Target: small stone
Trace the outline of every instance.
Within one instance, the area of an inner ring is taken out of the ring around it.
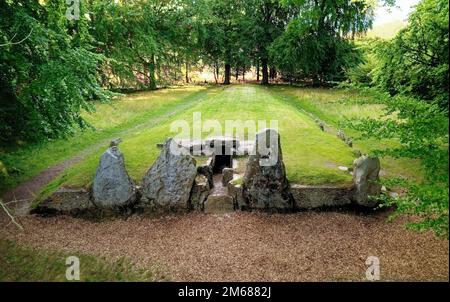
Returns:
[[[121,138],[115,138],[117,139],[113,139],[110,143],[110,147],[118,146],[120,142],[121,144],[122,140]]]
[[[198,174],[195,179],[190,196],[190,200],[191,208],[198,211],[203,211],[204,207],[204,204],[208,197],[211,189],[208,180],[204,175]]]
[[[357,149],[353,150],[353,155],[357,158],[361,157],[362,155],[361,151]]]
[[[230,168],[224,168],[222,171],[223,179],[222,177],[222,182],[223,186],[227,186],[229,182],[233,179],[234,171],[234,169]]]
[[[340,129],[339,129],[337,133],[338,138],[339,138],[343,141],[345,142],[346,141],[346,137],[344,131]]]
[[[229,213],[234,211],[234,206],[232,197],[228,195],[209,195],[209,196],[206,201],[204,207],[204,212],[207,213],[212,214],[216,214]]]
[[[395,192],[389,192],[389,196],[392,198],[397,199],[399,196],[399,194]]]
[[[320,129],[323,131],[325,131],[325,123],[321,121],[319,124]]]
[[[347,138],[346,141],[345,141],[348,146],[352,148],[353,146],[353,140],[351,138]]]
[[[343,171],[347,171],[350,169],[348,167],[342,166],[337,167],[339,168],[339,170]]]
[[[368,197],[372,196],[376,196],[380,194],[381,190],[381,185],[379,184],[380,162],[379,157],[370,157],[365,155],[361,157],[354,161],[354,170],[353,178],[355,186],[355,199],[356,203],[363,206],[372,207],[376,205],[377,201]]]

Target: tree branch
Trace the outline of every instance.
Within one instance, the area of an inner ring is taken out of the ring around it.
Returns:
[[[10,218],[12,223],[14,223],[20,230],[24,230],[22,226],[18,223],[16,221],[14,217],[15,216],[12,216],[8,210],[8,209],[4,203],[0,200],[0,204],[5,212]]]

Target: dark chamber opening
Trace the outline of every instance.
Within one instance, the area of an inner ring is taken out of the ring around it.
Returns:
[[[217,174],[218,173],[222,173],[222,170],[225,168],[231,168],[232,166],[232,156],[230,155],[216,155],[214,161],[213,173]]]

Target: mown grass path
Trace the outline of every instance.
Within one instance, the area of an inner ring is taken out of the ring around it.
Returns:
[[[116,103],[98,105],[98,110],[93,114],[85,114],[85,118],[95,127],[96,131],[90,130],[64,140],[59,140],[35,146],[31,146],[15,152],[2,154],[2,161],[18,170],[18,174],[11,174],[7,182],[0,184],[0,192],[6,192],[2,197],[5,202],[13,200],[28,201],[38,195],[39,191],[67,168],[81,161],[86,157],[108,145],[109,141],[115,137],[119,137],[146,127],[152,127],[173,115],[184,110],[204,98],[209,88],[195,87],[190,88],[170,89],[153,92],[143,92],[131,94]],[[170,90],[171,94],[167,94]]]
[[[122,134],[123,142],[120,147],[125,157],[127,168],[131,177],[135,179],[138,183],[145,172],[149,168],[160,152],[156,145],[164,141],[168,137],[178,136],[180,132],[171,132],[171,124],[175,121],[186,121],[192,127],[194,114],[200,113],[203,123],[212,120],[219,122],[222,128],[219,133],[215,130],[203,132],[203,136],[224,134],[226,122],[231,121],[251,122],[266,121],[266,126],[270,126],[269,120],[277,120],[281,135],[283,154],[289,180],[296,183],[311,184],[333,184],[348,185],[351,181],[350,175],[339,170],[338,165],[351,165],[353,158],[351,149],[333,135],[322,131],[309,116],[295,109],[270,93],[267,88],[255,85],[241,85],[212,89],[206,92],[204,97],[194,104],[152,127],[142,127]],[[100,149],[86,157],[79,163],[68,169],[66,173],[54,181],[47,189],[47,193],[62,185],[68,187],[88,187],[92,182],[99,157],[105,149]],[[251,138],[251,132],[246,128],[242,138]]]
[[[84,132],[70,138],[27,148],[13,153],[0,153],[1,159],[8,167],[18,167],[20,172],[17,176],[13,174],[7,183],[0,185],[0,192],[22,183],[4,196],[4,200],[31,198],[37,195],[45,197],[60,186],[75,187],[89,187],[93,179],[98,160],[112,138],[121,137],[124,141],[120,147],[125,156],[127,168],[131,176],[139,183],[142,176],[159,154],[156,144],[179,134],[170,131],[171,124],[175,121],[184,120],[192,127],[194,113],[201,113],[203,126],[207,120],[214,120],[220,123],[222,132],[203,131],[203,138],[209,135],[224,135],[226,121],[249,122],[265,121],[268,127],[271,120],[277,121],[280,132],[284,159],[289,179],[292,183],[350,185],[351,175],[339,170],[338,166],[351,166],[354,157],[351,149],[331,132],[322,132],[314,121],[314,117],[318,116],[336,128],[339,119],[348,116],[377,114],[381,109],[377,107],[368,108],[353,104],[345,104],[342,99],[357,99],[357,95],[341,90],[296,88],[284,86],[263,87],[258,85],[234,85],[225,87],[221,86],[209,87],[188,87],[130,94],[111,105],[100,104],[96,113],[83,115],[97,130]],[[392,171],[404,173],[409,171],[405,167],[394,162]],[[242,138],[253,137],[246,128]]]

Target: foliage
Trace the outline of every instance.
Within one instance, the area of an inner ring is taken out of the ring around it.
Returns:
[[[441,109],[448,111],[449,87],[448,83],[449,75],[449,7],[448,1],[440,0],[422,0],[417,6],[416,11],[411,14],[408,21],[408,26],[403,29],[391,40],[375,40],[367,43],[369,47],[366,47],[366,56],[368,64],[362,66],[360,71],[369,71],[371,81],[363,80],[362,84],[370,84],[388,92],[392,95],[403,94],[419,98],[425,101],[438,103]],[[353,82],[360,83],[358,78],[352,78]]]
[[[43,6],[34,1],[0,2],[0,37],[1,41],[0,52],[0,79],[1,83],[0,108],[0,143],[22,140],[37,141],[46,138],[56,138],[72,133],[76,127],[85,127],[86,125],[80,115],[82,109],[90,111],[94,109],[89,100],[95,99],[107,101],[111,95],[100,87],[99,82],[98,64],[105,58],[92,52],[87,42],[89,38],[82,22],[75,24],[64,17],[65,7],[62,2],[54,0]]]
[[[402,185],[408,192],[404,195],[387,203],[397,205],[397,214],[420,214],[421,221],[411,224],[420,229],[432,228],[438,234],[444,234],[448,236],[449,176],[448,164],[449,150],[448,142],[449,136],[448,118],[436,103],[428,103],[403,95],[399,95],[392,97],[387,92],[380,92],[373,89],[368,89],[365,91],[373,97],[366,102],[375,102],[385,105],[385,111],[383,116],[377,119],[369,118],[356,119],[347,121],[347,125],[360,132],[364,138],[370,137],[376,139],[396,138],[400,144],[396,147],[374,150],[375,155],[420,159],[425,176],[424,182],[418,183],[408,180],[396,181],[397,185]],[[391,184],[396,184],[391,179]]]
[[[349,39],[364,32],[371,27],[374,15],[374,6],[372,2],[364,1],[335,1],[323,0],[319,1],[301,0],[287,0],[284,4],[297,8],[299,12],[288,25],[284,33],[276,39],[271,48],[271,55],[277,66],[287,73],[288,77],[309,78],[315,83],[322,84],[328,81],[342,80],[345,69],[359,63],[359,56],[353,44]]]

